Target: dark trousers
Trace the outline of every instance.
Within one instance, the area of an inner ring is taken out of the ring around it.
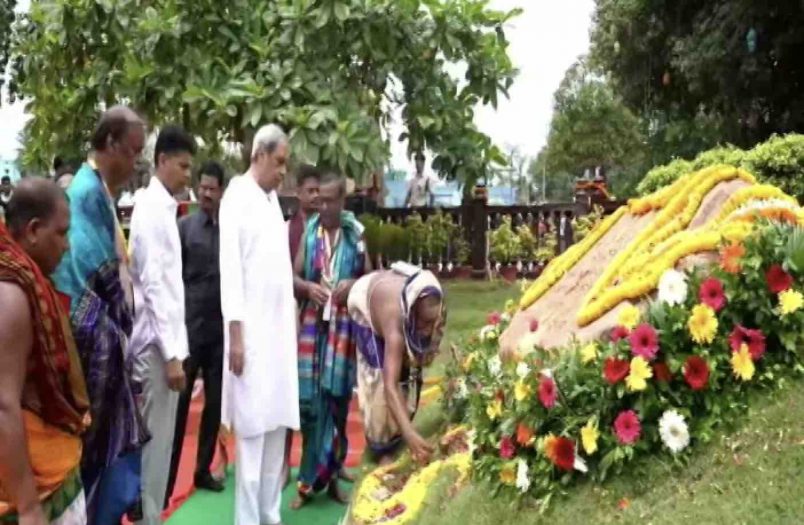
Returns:
[[[200,426],[196,468],[196,475],[209,474],[216,447],[218,432],[221,421],[221,412],[223,353],[223,341],[216,344],[206,345],[191,349],[190,356],[183,362],[188,385],[179,400],[169,477],[165,501],[167,505],[173,492],[177,474],[186,427],[193,386],[200,368],[202,373],[205,401]]]

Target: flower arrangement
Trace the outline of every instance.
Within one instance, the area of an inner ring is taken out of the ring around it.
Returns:
[[[490,482],[496,492],[516,497],[535,497],[544,506],[566,485],[583,476],[599,481],[626,468],[633,457],[664,453],[682,462],[689,447],[712,438],[713,431],[746,411],[750,390],[776,384],[802,366],[798,350],[804,342],[804,294],[804,234],[795,225],[758,222],[739,244],[721,243],[720,250],[730,253],[713,266],[683,273],[669,268],[656,280],[661,283],[659,294],[644,314],[628,307],[621,312],[617,336],[546,352],[536,347],[531,333],[524,337],[513,360],[500,361],[498,339],[509,318],[496,316],[464,349],[452,371],[452,381],[461,380],[461,387],[448,389],[443,403],[460,403],[468,427],[474,429],[473,477]]]
[[[465,482],[469,475],[471,460],[469,436],[466,427],[457,427],[446,433],[440,440],[440,457],[417,472],[409,457],[405,456],[398,461],[387,466],[377,468],[364,478],[357,489],[349,515],[354,525],[371,525],[381,523],[385,525],[402,525],[410,522],[416,517],[424,502],[429,486],[441,472],[447,469],[456,469],[459,475],[454,485],[459,486]]]

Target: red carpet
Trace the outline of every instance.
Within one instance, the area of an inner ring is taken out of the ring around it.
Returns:
[[[198,433],[203,405],[203,389],[192,399],[180,464],[176,483],[169,507],[163,514],[164,520],[184,503],[194,490],[193,479],[198,442]],[[361,416],[355,395],[351,403],[347,426],[349,448],[346,466],[352,468],[360,464],[365,446],[365,437],[363,431]],[[232,463],[234,459],[234,444],[231,435],[220,440],[226,443],[225,447],[219,446],[211,469],[215,472],[222,470],[226,462]],[[301,449],[301,436],[297,431],[294,435],[291,454],[291,466],[297,467],[300,463]]]

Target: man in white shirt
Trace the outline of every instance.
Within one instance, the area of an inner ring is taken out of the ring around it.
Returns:
[[[405,204],[408,207],[414,208],[425,207],[429,205],[432,197],[432,192],[430,186],[430,182],[428,178],[424,176],[425,155],[421,152],[417,152],[415,158],[416,172],[413,179],[409,183],[408,191]]]
[[[299,429],[296,309],[287,225],[284,221],[276,191],[285,176],[290,151],[286,135],[279,126],[269,125],[259,129],[254,139],[250,167],[245,174],[232,179],[222,200],[220,212],[220,264],[222,308],[225,331],[224,378],[222,415],[224,424],[233,427],[236,440],[236,482],[235,524],[240,525],[275,525],[280,523],[283,454],[287,429]]]
[[[188,342],[185,324],[185,307],[180,238],[177,223],[177,203],[173,196],[183,190],[190,181],[192,160],[196,147],[193,137],[179,127],[167,126],[161,130],[155,145],[155,159],[156,173],[135,205],[131,221],[130,247],[132,254],[131,275],[134,289],[135,319],[130,348],[134,358],[134,376],[142,386],[140,406],[152,439],[144,447],[142,457],[142,519],[139,523],[146,525],[159,525],[168,480],[179,393],[185,388],[184,360],[188,355]]]

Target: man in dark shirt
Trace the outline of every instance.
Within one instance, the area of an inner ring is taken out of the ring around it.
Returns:
[[[307,219],[317,212],[320,181],[321,175],[319,170],[314,166],[307,164],[302,164],[297,171],[297,197],[299,206],[297,211],[290,220],[288,225],[291,259],[294,262],[303,235],[305,230]]]
[[[221,418],[221,399],[223,364],[223,321],[222,316],[219,265],[219,236],[218,213],[224,185],[224,169],[218,162],[208,161],[199,170],[198,196],[200,209],[194,213],[181,219],[179,225],[185,293],[186,319],[190,354],[184,363],[187,385],[179,400],[170,475],[165,501],[167,506],[172,495],[179,463],[193,387],[200,368],[203,376],[205,403],[200,424],[199,441],[194,481],[197,488],[219,492],[224,489],[222,481],[215,479],[210,472],[210,465],[214,455]]]

